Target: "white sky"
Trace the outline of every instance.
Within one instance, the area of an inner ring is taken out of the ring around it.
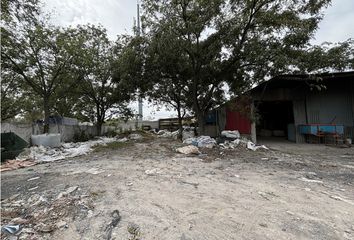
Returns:
[[[54,11],[53,23],[61,26],[65,26],[90,23],[95,24],[100,24],[106,28],[111,39],[115,39],[116,35],[123,34],[132,33],[132,29],[136,15],[136,0],[45,0],[44,3],[46,11]],[[315,38],[312,42],[316,45],[326,41],[333,42],[345,41],[349,38],[354,38],[354,0],[332,0],[332,5],[324,11],[325,16],[323,20],[319,25],[319,29],[316,34]],[[154,106],[149,106],[144,101],[144,111],[143,113],[144,119],[151,118],[155,119],[174,116],[175,113],[169,111],[162,107],[159,111]],[[137,110],[137,103],[132,103],[131,107]]]

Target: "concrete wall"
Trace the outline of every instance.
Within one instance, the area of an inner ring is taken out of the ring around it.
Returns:
[[[83,131],[86,135],[96,136],[96,126],[80,125],[69,125],[53,124],[49,124],[49,133],[61,133],[61,142],[69,142],[73,141],[75,133],[79,133]],[[17,123],[1,122],[1,133],[6,132],[13,132],[29,143],[30,143],[31,135],[43,134],[43,125],[26,123]],[[115,132],[123,131],[127,131],[131,129],[135,130],[135,121],[130,121],[126,123],[122,123],[117,126],[102,126],[101,136],[111,131],[117,131]],[[152,128],[158,128],[158,121],[143,121],[143,125],[148,125]]]

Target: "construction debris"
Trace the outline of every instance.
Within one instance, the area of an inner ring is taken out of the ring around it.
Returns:
[[[233,141],[227,141],[227,139],[224,143],[220,143],[219,146],[223,149],[234,149],[238,147],[238,146],[245,147],[248,149],[255,151],[259,149],[264,149],[268,150],[268,148],[264,145],[257,145],[250,141],[246,139],[240,138],[242,139],[237,139]]]
[[[151,176],[161,173],[160,169],[158,168],[154,168],[156,169],[146,170],[145,173],[146,174]]]
[[[196,138],[189,138],[183,141],[183,143],[187,144],[191,144],[198,147],[205,148],[213,148],[217,144],[215,140],[209,136],[200,136]]]
[[[34,160],[9,160],[0,166],[0,170],[1,172],[6,171],[13,170],[21,168],[33,166],[37,164]]]
[[[14,235],[18,233],[19,233],[20,229],[21,231],[20,225],[6,225],[1,228],[1,232],[9,235]]]
[[[139,140],[143,138],[142,135],[135,133],[133,133],[129,135],[128,138],[132,140]]]
[[[251,150],[255,151],[259,149],[264,149],[268,150],[268,148],[264,145],[257,146],[257,145],[250,141],[248,141],[247,144],[247,148]]]
[[[200,152],[198,148],[199,147],[197,147],[193,145],[189,145],[187,146],[181,147],[176,149],[177,152],[184,154],[200,154]]]
[[[240,134],[239,131],[235,130],[233,131],[227,130],[225,130],[221,132],[221,136],[232,139],[236,139],[240,138]]]
[[[168,138],[172,138],[177,139],[178,133],[178,131],[171,132],[166,130],[161,130],[157,132],[158,137]]]
[[[18,156],[15,160],[34,160],[37,162],[49,162],[77,156],[85,155],[92,151],[94,146],[101,145],[105,145],[111,142],[117,141],[117,138],[110,138],[102,137],[96,140],[91,140],[86,142],[70,143],[63,143],[59,148],[53,148],[41,146],[35,146],[31,147],[28,151],[25,151]]]
[[[112,237],[112,232],[113,228],[115,228],[118,224],[121,219],[121,217],[118,210],[114,210],[112,213],[112,219],[110,223],[106,226],[105,231],[105,239],[110,240]]]

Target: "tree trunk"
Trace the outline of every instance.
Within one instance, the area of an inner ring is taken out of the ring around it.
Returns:
[[[96,129],[98,137],[99,136],[101,136],[102,128],[103,123],[99,120],[98,120],[96,124]]]
[[[49,120],[50,114],[49,99],[48,97],[44,97],[43,100],[44,119],[44,129],[43,133],[48,133],[49,131]]]
[[[205,118],[204,114],[200,112],[201,113],[197,113],[198,127],[198,134],[199,136],[204,135],[205,135]]]
[[[179,107],[177,108],[178,118],[178,124],[179,130],[178,135],[178,139],[182,140],[182,134],[183,132],[182,119],[183,121],[181,113],[181,108]]]

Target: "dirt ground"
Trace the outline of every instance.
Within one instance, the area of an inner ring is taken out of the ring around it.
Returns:
[[[115,149],[106,149],[81,157],[72,158],[1,173],[2,224],[19,223],[24,227],[18,239],[179,239],[183,240],[198,239],[354,239],[354,148],[339,148],[319,145],[280,143],[267,143],[271,150],[261,150],[254,152],[242,147],[232,150],[222,150],[218,148],[202,150],[203,154],[191,156],[176,153],[174,149],[182,144],[174,140],[163,138],[155,138],[125,145]]]

